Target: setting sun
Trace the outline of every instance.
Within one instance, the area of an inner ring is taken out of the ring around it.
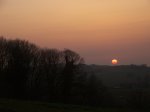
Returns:
[[[118,61],[117,59],[113,59],[112,62],[113,65],[115,65],[119,62]]]

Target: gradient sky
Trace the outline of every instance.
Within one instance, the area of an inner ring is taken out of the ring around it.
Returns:
[[[111,59],[116,58],[119,60],[120,64],[150,64],[150,0],[0,0],[0,35],[9,38],[16,38],[25,39],[37,44],[42,47],[56,48],[60,49],[67,48],[74,50],[78,53],[85,58],[86,63],[91,64],[93,63],[98,64],[111,64]]]

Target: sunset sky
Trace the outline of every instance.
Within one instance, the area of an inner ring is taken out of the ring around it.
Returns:
[[[0,0],[0,35],[9,38],[16,38],[25,39],[38,45],[42,47],[55,48],[61,49],[68,48],[73,50],[77,52],[82,56],[83,56],[87,64],[111,64],[111,59],[115,58],[119,60],[119,64],[150,64],[150,0]]]

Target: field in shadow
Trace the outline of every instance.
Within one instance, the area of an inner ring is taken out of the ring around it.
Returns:
[[[66,104],[58,104],[42,102],[29,101],[15,100],[1,99],[0,102],[0,112],[150,112],[147,110],[148,111],[141,110],[137,110],[118,108],[98,108],[82,106]]]

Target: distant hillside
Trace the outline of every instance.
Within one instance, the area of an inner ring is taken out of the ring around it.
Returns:
[[[115,66],[99,65],[87,65],[86,64],[85,69],[88,73],[89,74],[94,74],[98,77],[99,77],[101,81],[102,81],[105,86],[110,87],[117,88],[124,87],[128,87],[132,88],[133,87],[140,86],[149,87],[150,85],[150,68],[145,65],[138,65],[140,66],[134,65],[123,65]]]

